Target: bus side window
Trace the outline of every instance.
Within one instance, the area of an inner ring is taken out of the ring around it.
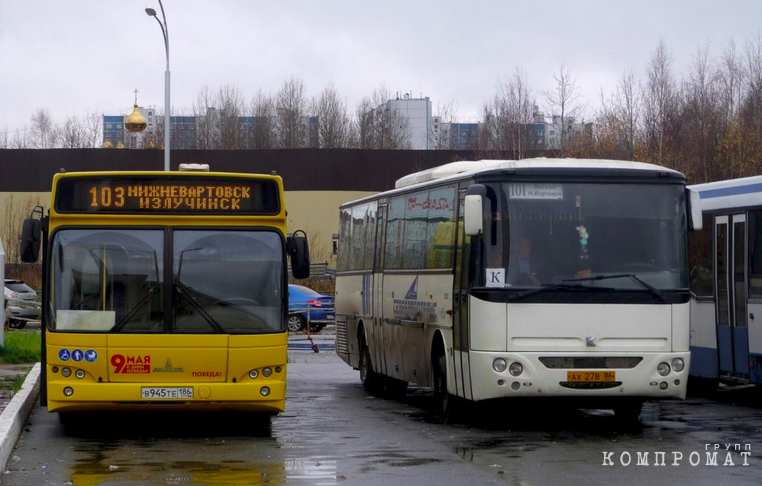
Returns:
[[[754,299],[762,299],[762,211],[751,211],[749,214],[749,227],[748,240],[749,262],[750,269],[749,272],[749,298]]]
[[[691,290],[697,297],[713,297],[714,258],[713,247],[713,217],[704,214],[703,229],[699,231],[694,231],[689,234],[690,249],[690,280]]]

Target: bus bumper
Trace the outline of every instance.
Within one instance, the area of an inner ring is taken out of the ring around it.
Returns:
[[[541,357],[565,358],[570,357],[601,357],[586,353],[527,353],[515,354],[508,352],[487,352],[471,351],[469,355],[473,400],[482,400],[513,397],[539,397],[550,396],[576,398],[581,397],[623,397],[650,399],[684,399],[686,395],[690,356],[690,352],[660,353],[607,353],[606,356],[625,357],[639,357],[643,359],[632,368],[596,368],[592,369],[548,368],[540,361]],[[604,371],[616,373],[615,379],[608,383],[577,384],[569,382],[568,371]],[[498,358],[504,358],[510,368],[511,363],[518,362],[523,366],[523,372],[518,376],[512,376],[507,369],[501,373],[493,370],[493,361]],[[663,362],[670,364],[670,372],[664,377],[657,372],[657,366]],[[680,373],[672,369],[671,361],[680,357],[685,364]]]
[[[281,380],[275,381],[262,380],[255,383],[217,383],[213,382],[197,383],[93,383],[68,381],[52,381],[48,383],[47,403],[49,412],[70,412],[120,410],[215,411],[243,411],[275,413],[285,411],[286,382]],[[170,400],[141,399],[142,387],[193,388],[193,399]],[[73,392],[70,397],[65,396],[64,391],[68,386]],[[261,390],[265,387],[269,388],[269,394],[263,395]]]

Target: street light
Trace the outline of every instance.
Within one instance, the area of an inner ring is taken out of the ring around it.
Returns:
[[[165,153],[164,162],[164,171],[170,171],[170,85],[169,49],[168,28],[165,14],[161,0],[158,0],[161,10],[163,23],[158,19],[156,11],[152,8],[146,8],[145,11],[147,15],[154,17],[159,24],[161,28],[165,44],[166,58],[165,85],[165,117],[164,149]]]

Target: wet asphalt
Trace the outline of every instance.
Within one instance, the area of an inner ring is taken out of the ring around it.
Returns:
[[[110,484],[183,485],[258,485],[281,484],[318,485],[486,485],[490,484],[586,486],[621,485],[759,486],[762,482],[762,394],[756,389],[725,390],[679,402],[646,403],[640,425],[620,426],[609,411],[578,411],[551,404],[506,402],[471,410],[465,421],[449,425],[431,411],[431,394],[425,389],[411,388],[404,398],[392,399],[369,396],[360,386],[358,374],[321,345],[320,354],[298,349],[290,353],[287,411],[263,425],[246,416],[151,414],[93,417],[68,429],[60,425],[56,415],[36,407],[0,481],[4,485],[85,485]],[[706,465],[706,449],[718,452],[718,466]],[[649,466],[637,466],[637,453],[649,452]],[[726,443],[742,448],[729,454],[735,466],[727,465]],[[655,452],[665,452],[664,466],[654,466]],[[613,466],[603,466],[605,452],[609,452]],[[751,454],[745,458],[740,454],[748,443]],[[675,453],[682,453],[684,458],[674,465]],[[690,464],[691,459],[701,458],[697,467]],[[631,457],[629,467],[621,464]]]

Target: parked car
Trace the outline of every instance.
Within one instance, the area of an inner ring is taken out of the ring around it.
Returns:
[[[21,319],[39,319],[40,315],[40,306],[37,300],[37,293],[23,281],[12,279],[4,279],[4,286],[5,308],[9,327],[14,328],[23,328],[27,321]]]
[[[309,311],[310,332],[320,332],[327,324],[331,324],[335,322],[334,304],[334,298],[322,295],[312,289],[298,285],[289,285],[289,316],[287,326],[289,331],[294,332],[306,329]]]

